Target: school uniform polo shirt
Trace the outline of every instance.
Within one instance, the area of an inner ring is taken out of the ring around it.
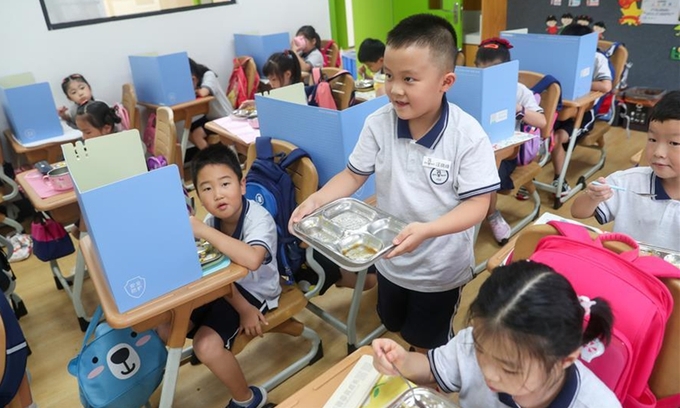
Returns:
[[[432,221],[451,211],[465,199],[497,190],[500,186],[492,148],[489,139],[477,121],[458,107],[449,103],[443,97],[440,117],[430,131],[417,141],[412,138],[407,122],[399,119],[391,104],[382,107],[367,118],[355,148],[349,158],[348,167],[350,171],[363,176],[375,175],[377,206],[406,223]],[[423,292],[442,292],[461,286],[471,279],[471,267],[474,261],[473,250],[473,227],[464,231],[426,240],[412,252],[387,260],[383,258],[377,262],[378,270],[391,282],[408,289]]]
[[[610,199],[599,204],[595,213],[595,217],[599,223],[603,224],[614,221],[613,231],[627,234],[640,242],[673,250],[680,251],[680,200],[674,200],[670,198],[664,189],[660,178],[655,175],[651,167],[637,167],[631,169],[615,172],[606,178],[607,184],[622,187],[629,191],[656,194],[655,198],[645,198],[631,193],[614,190],[613,195]]]
[[[282,290],[279,281],[278,265],[276,259],[277,251],[277,233],[275,221],[264,207],[252,200],[247,200],[244,196],[242,212],[232,237],[253,246],[260,246],[266,248],[267,254],[261,266],[256,271],[251,271],[244,277],[237,281],[240,285],[258,300],[266,303],[270,310],[278,307],[278,300]],[[214,228],[218,228],[214,215],[208,215],[204,222]]]
[[[466,328],[444,345],[428,351],[428,358],[431,372],[440,388],[445,392],[458,392],[461,407],[508,408],[506,407],[519,408],[510,395],[491,391],[486,384],[484,377],[477,361],[472,332],[472,328]],[[578,360],[566,370],[566,380],[562,389],[551,403],[548,408],[618,408],[622,406],[612,391],[590,370]]]

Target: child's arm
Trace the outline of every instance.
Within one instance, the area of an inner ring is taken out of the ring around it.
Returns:
[[[453,209],[440,217],[430,222],[425,223],[415,222],[408,225],[396,236],[393,242],[396,246],[391,252],[386,255],[388,259],[398,256],[404,253],[409,253],[418,247],[424,240],[463,231],[475,225],[480,222],[485,218],[490,202],[490,193],[470,197],[463,201]]]
[[[571,209],[571,216],[578,219],[584,219],[593,216],[599,204],[607,200],[613,196],[613,191],[610,186],[606,184],[606,178],[601,177],[596,180],[601,184],[599,185],[589,184],[583,192],[575,199]]]
[[[61,119],[68,122],[69,120],[70,122],[71,118],[68,112],[68,108],[65,106],[61,106],[58,110],[58,114]]]
[[[263,314],[254,306],[245,299],[238,289],[234,288],[231,294],[224,297],[225,300],[238,312],[239,316],[240,330],[248,336],[263,336],[262,325],[269,325]]]
[[[539,128],[543,128],[546,124],[546,119],[544,113],[524,108],[524,115],[522,121],[527,124],[534,127]],[[522,110],[522,106],[518,104],[519,108],[518,112]]]
[[[364,184],[368,177],[357,174],[346,168],[336,175],[318,191],[310,196],[301,204],[296,208],[291,216],[289,224],[289,231],[293,231],[293,224],[298,222],[305,216],[311,213],[323,205],[340,198],[350,196],[355,192]]]
[[[246,268],[250,271],[255,271],[262,265],[267,255],[267,250],[263,247],[258,245],[252,246],[240,240],[231,237],[212,227],[207,225],[192,215],[190,219],[194,236],[207,241],[216,249],[230,258],[233,262]]]
[[[430,369],[428,358],[426,355],[415,352],[408,352],[402,347],[394,341],[389,339],[377,339],[372,342],[372,346],[375,357],[374,360],[374,366],[378,372],[388,375],[397,375],[402,374],[407,378],[419,384],[432,384],[435,380]],[[400,371],[396,372],[395,366]]]
[[[610,92],[612,89],[612,81],[610,80],[604,79],[606,80],[592,81],[591,86],[591,90],[606,93]]]

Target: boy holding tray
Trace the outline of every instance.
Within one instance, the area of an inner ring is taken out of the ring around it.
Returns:
[[[376,173],[377,207],[409,223],[394,240],[395,248],[376,264],[378,271],[378,314],[388,330],[400,333],[404,339],[418,349],[429,349],[446,343],[452,333],[451,320],[456,311],[463,285],[472,278],[474,226],[484,218],[489,205],[489,194],[499,188],[499,180],[492,148],[489,139],[477,121],[457,107],[447,102],[445,92],[455,83],[456,34],[449,22],[435,15],[421,14],[404,19],[388,33],[383,69],[386,77],[386,91],[391,103],[368,117],[346,168],[298,207],[291,217],[291,226],[324,204],[352,194],[360,188],[370,175]]]

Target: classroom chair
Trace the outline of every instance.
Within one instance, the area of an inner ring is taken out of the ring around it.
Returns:
[[[176,128],[175,124],[173,111],[168,107],[159,107],[156,112],[156,128],[154,142],[154,150],[153,154],[156,156],[163,156],[169,165],[174,164],[178,166],[181,179],[184,180],[184,167],[181,161],[181,148],[177,138]]]
[[[261,385],[269,391],[305,367],[314,363],[324,356],[321,340],[317,333],[293,317],[304,310],[308,302],[304,294],[294,285],[282,285],[282,293],[279,300],[279,306],[265,315],[269,324],[263,327],[264,333],[281,333],[296,337],[303,337],[311,342],[311,347],[305,355]],[[318,174],[310,158],[303,158],[287,168],[295,186],[296,202],[300,203],[317,190],[318,186]],[[275,155],[282,154],[288,154],[297,147],[292,144],[283,140],[272,139],[272,147]],[[232,352],[237,355],[254,337],[240,333],[234,341]],[[246,173],[257,157],[255,144],[250,144],[248,151],[246,165]]]
[[[19,210],[17,206],[10,201],[14,199],[19,195],[19,188],[15,181],[6,175],[5,172],[0,169],[0,183],[5,186],[2,191],[2,195],[0,195],[0,204],[5,206],[6,208],[7,215],[0,213],[0,223],[8,226],[14,229],[18,233],[23,233],[23,226],[12,217],[18,216]],[[0,142],[0,157],[4,157],[3,154],[2,145]]]
[[[644,148],[643,148],[632,156],[631,155],[630,162],[635,166],[649,166],[649,164],[644,154]]]
[[[586,180],[591,177],[594,173],[603,168],[606,158],[605,140],[604,136],[611,128],[615,115],[612,113],[610,121],[596,120],[593,129],[579,141],[577,145],[597,150],[600,152],[600,157],[597,163],[592,166],[578,179],[578,183],[583,184],[585,190]],[[614,69],[614,76],[612,82],[612,92],[614,96],[612,103],[612,109],[615,109],[617,97],[620,89],[622,74],[628,59],[628,52],[624,45],[620,45],[615,51],[610,60]],[[607,41],[598,41],[598,48],[604,50],[608,49],[614,43]],[[567,152],[567,158],[571,157],[571,153]]]
[[[328,67],[336,67],[336,65],[340,56],[339,48],[336,42],[332,40],[321,40],[321,50],[325,49],[330,41],[333,41],[333,43],[327,50]]]
[[[674,301],[674,307],[666,325],[666,331],[661,349],[656,361],[649,383],[651,390],[657,398],[663,398],[680,393],[680,352],[680,279],[662,279],[663,283],[669,288]],[[535,225],[523,230],[515,244],[512,261],[528,259],[533,253],[540,239],[548,235],[557,234],[556,230],[551,225]],[[604,247],[618,253],[629,251],[631,247],[619,242],[603,242]]]
[[[250,95],[258,90],[256,88],[259,84],[259,76],[257,68],[255,63],[252,57],[248,56],[240,56],[235,58],[235,62],[238,62],[242,67],[246,76],[247,84],[247,91],[248,95]],[[234,110],[238,108],[238,106],[234,106]]]
[[[338,110],[343,110],[348,108],[352,100],[353,93],[355,86],[353,78],[349,75],[341,75],[329,81],[332,91],[334,100]],[[338,74],[341,70],[340,68],[330,67],[322,68],[322,78],[330,78]]]
[[[122,86],[122,104],[128,112],[130,123],[131,129],[138,129],[141,133],[140,114],[139,109],[137,105],[137,99],[135,89],[133,84],[127,83]]]
[[[463,54],[462,50],[459,50],[456,57],[455,65],[456,67],[461,66],[465,66],[466,59],[464,53]]]
[[[511,175],[511,179],[516,187],[524,186],[530,194],[534,204],[533,210],[511,228],[511,236],[515,234],[538,217],[540,210],[541,199],[533,183],[534,178],[541,172],[541,165],[537,159],[525,166],[518,166]],[[552,83],[541,95],[540,107],[543,108],[546,119],[546,125],[541,130],[541,136],[543,140],[548,140],[551,134],[558,103],[561,93],[561,89],[559,83]],[[519,82],[530,88],[537,84],[545,76],[539,73],[527,71],[519,71]]]

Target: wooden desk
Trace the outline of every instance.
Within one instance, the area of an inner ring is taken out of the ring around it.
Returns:
[[[327,402],[338,387],[346,377],[357,361],[364,355],[373,355],[371,346],[363,346],[342,360],[311,382],[277,405],[278,408],[321,408]]]
[[[244,140],[223,127],[219,125],[213,121],[206,123],[205,128],[210,131],[218,135],[221,139],[224,144],[229,145],[233,145],[238,153],[244,155],[242,156],[247,156],[248,146],[249,148],[250,143],[245,142]]]
[[[50,163],[54,163],[60,160],[62,155],[61,144],[68,143],[68,141],[62,141],[50,143],[48,142],[43,145],[32,147],[26,147],[20,143],[10,129],[5,129],[4,134],[16,154],[25,156],[30,165],[39,162],[37,161],[45,160]]]
[[[195,116],[204,115],[208,113],[210,108],[209,103],[215,99],[212,95],[207,97],[197,98],[194,100],[170,106],[168,106],[172,109],[175,122],[184,121],[184,129],[180,140],[182,163],[184,163],[185,156],[191,128],[192,120]],[[149,104],[151,103],[138,102],[138,104],[155,112],[162,105]]]
[[[597,99],[601,97],[604,93],[597,91],[590,91],[589,93],[575,100],[563,100],[563,108],[558,115],[558,120],[574,119],[574,129],[570,138],[563,166],[556,186],[541,182],[535,181],[534,183],[538,189],[550,192],[555,194],[555,198],[554,209],[560,208],[562,204],[579,192],[580,190],[585,188],[584,182],[574,185],[566,196],[562,197],[556,192],[561,192],[566,176],[570,160],[575,146],[578,133],[585,113],[590,110]]]
[[[246,269],[233,263],[223,270],[211,274],[131,310],[124,313],[119,312],[97,259],[91,239],[87,236],[81,239],[80,246],[83,254],[107,321],[111,327],[118,328],[131,327],[138,331],[144,331],[158,326],[163,323],[170,323],[171,328],[167,344],[169,349],[159,407],[166,408],[172,407],[182,348],[184,344],[189,326],[191,312],[196,308],[231,293],[232,283],[248,274]]]

